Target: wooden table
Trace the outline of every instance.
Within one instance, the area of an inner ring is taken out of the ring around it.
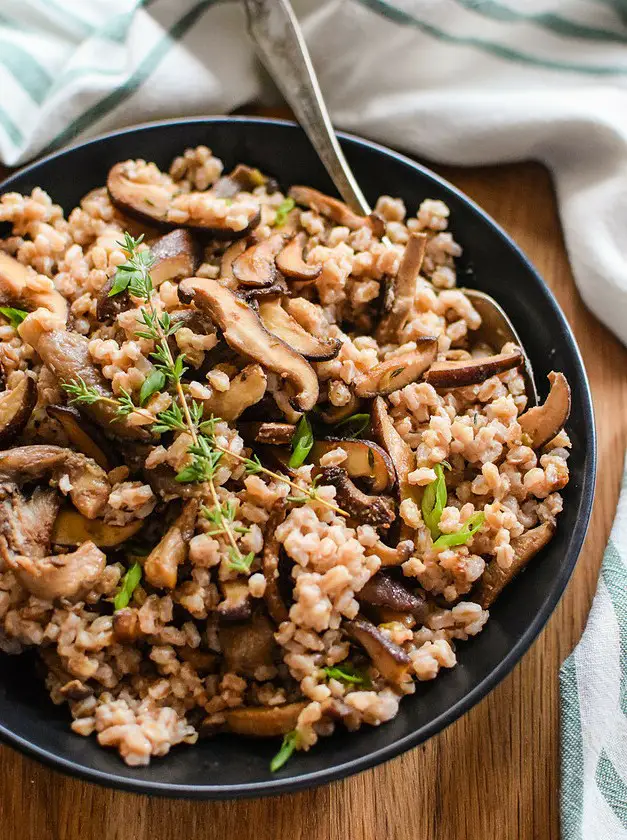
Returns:
[[[558,839],[558,667],[580,637],[595,589],[597,574],[614,513],[627,437],[627,351],[586,311],[575,288],[564,249],[550,177],[540,165],[530,163],[496,168],[469,169],[434,167],[484,207],[520,244],[551,286],[574,329],[590,377],[596,409],[599,443],[599,479],[591,526],[579,563],[566,593],[542,635],[511,675],[473,710],[428,743],[384,765],[347,780],[299,794],[255,801],[201,803],[147,798],[102,789],[57,774],[7,748],[0,748],[0,837],[4,840],[261,840],[531,840]]]

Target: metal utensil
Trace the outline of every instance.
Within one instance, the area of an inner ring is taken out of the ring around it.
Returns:
[[[342,198],[353,210],[364,215],[370,214],[371,210],[344,156],[334,131],[302,32],[289,0],[244,0],[247,13],[248,29],[260,59],[288,103],[310,140]],[[465,293],[482,317],[482,337],[497,348],[509,340],[523,349],[525,383],[529,405],[537,405],[539,400],[531,365],[513,324],[498,303],[490,296],[477,290],[463,289]]]

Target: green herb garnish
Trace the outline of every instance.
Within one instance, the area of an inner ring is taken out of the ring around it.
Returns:
[[[327,667],[321,669],[329,679],[334,679],[348,683],[358,685],[370,685],[370,680],[367,675],[357,669],[351,663],[344,663],[341,667],[337,666]]]
[[[123,577],[121,583],[120,588],[114,598],[113,602],[115,611],[125,608],[129,603],[133,593],[140,581],[142,576],[142,566],[136,560],[129,568]]]
[[[285,224],[289,212],[295,208],[295,201],[289,197],[283,200],[277,208],[275,219],[274,226],[279,227]]]
[[[292,454],[288,462],[289,468],[298,468],[303,464],[312,448],[314,444],[314,438],[311,424],[306,414],[300,419],[292,441]]]
[[[425,525],[429,528],[432,538],[434,541],[439,537],[440,533],[438,526],[442,513],[447,501],[447,493],[443,467],[442,464],[435,464],[434,469],[437,478],[425,487],[422,500],[422,514]]]
[[[280,749],[270,763],[270,771],[275,772],[282,768],[297,748],[300,741],[300,737],[297,732],[294,730],[285,735]]]
[[[139,251],[138,248],[144,238],[143,233],[136,240],[126,231],[124,237],[124,242],[117,242],[127,254],[129,260],[117,267],[114,282],[108,296],[115,296],[127,290],[134,296],[146,300],[150,298],[153,288],[149,271],[155,260],[150,250]]]
[[[434,543],[434,548],[442,548],[462,545],[469,541],[472,536],[480,529],[485,520],[485,513],[481,511],[475,513],[468,518],[460,530],[456,532],[448,534],[442,534]]]
[[[19,326],[29,313],[23,310],[11,307],[0,307],[0,312],[9,322],[12,327],[16,328]]]
[[[156,368],[146,377],[141,387],[139,397],[140,405],[143,406],[153,394],[162,390],[166,383],[166,375],[164,371]]]
[[[370,413],[356,413],[338,422],[335,426],[336,429],[343,428],[343,436],[351,438],[357,438],[363,433],[370,423]]]

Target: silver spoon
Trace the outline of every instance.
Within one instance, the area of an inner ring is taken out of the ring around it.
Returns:
[[[371,210],[345,158],[334,131],[299,23],[288,0],[244,0],[248,21],[248,30],[261,61],[288,103],[311,142],[345,203],[355,211],[364,215],[370,214]],[[477,290],[463,288],[464,292],[481,315],[483,337],[490,336],[492,344],[497,338],[499,347],[508,340],[522,348],[524,359],[524,378],[529,405],[537,405],[539,401],[532,368],[515,328],[499,304],[490,296]]]

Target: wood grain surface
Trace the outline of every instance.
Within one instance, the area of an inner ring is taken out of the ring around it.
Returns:
[[[591,381],[598,425],[599,465],[597,494],[588,537],[570,585],[546,629],[513,673],[473,710],[428,743],[380,767],[344,781],[306,792],[274,799],[203,803],[152,799],[102,789],[62,776],[4,747],[0,749],[0,839],[5,840],[259,840],[554,840],[559,837],[558,810],[559,756],[557,673],[560,664],[580,637],[595,589],[598,570],[614,513],[627,435],[627,351],[586,311],[576,291],[566,257],[550,177],[542,167],[531,163],[503,167],[474,169],[434,167],[484,207],[521,245],[551,286],[574,329]]]

